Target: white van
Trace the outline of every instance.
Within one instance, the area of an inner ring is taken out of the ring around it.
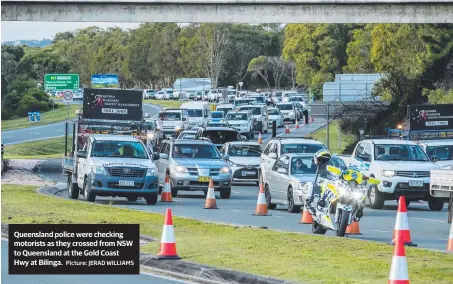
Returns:
[[[210,120],[211,116],[210,112],[209,103],[207,102],[186,102],[181,105],[180,108],[181,109],[187,110],[188,114],[189,124],[191,127],[202,126],[204,125]]]
[[[216,107],[216,111],[222,111],[224,112],[224,116],[226,116],[229,111],[233,110],[234,107],[233,104],[218,104]]]

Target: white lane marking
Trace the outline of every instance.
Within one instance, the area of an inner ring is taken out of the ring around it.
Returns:
[[[231,210],[231,211],[238,212],[246,212],[244,210],[232,209]]]
[[[240,194],[240,192],[235,191],[231,191],[233,192],[231,193]]]
[[[157,278],[159,278],[175,282],[180,283],[184,283],[189,284],[187,283],[192,283],[194,282],[189,282],[178,279],[165,276],[151,273],[149,272],[140,272],[140,274],[142,274],[150,276]],[[145,270],[146,268],[150,269],[148,267],[144,266]]]
[[[437,239],[437,240],[448,241],[450,239],[438,238]]]
[[[373,229],[372,231],[384,233],[389,233],[389,231],[379,230],[375,230]]]
[[[283,218],[285,216],[275,215],[271,215],[274,217],[279,218]]]
[[[2,131],[2,135],[3,133],[6,134],[15,132],[30,131],[37,129],[49,127],[53,126],[60,125],[64,124],[66,121],[65,121],[57,123],[51,124],[50,124],[42,126],[31,127],[21,128],[23,129],[10,130]]]
[[[447,223],[447,221],[438,220],[434,219],[423,218],[413,217],[409,217],[412,219],[422,220],[427,221],[431,221],[441,223]]]
[[[17,144],[21,144],[21,143],[37,141],[42,140],[50,139],[55,138],[63,137],[66,135],[60,135],[56,136],[44,137],[41,138],[25,140],[20,141],[16,142],[8,143],[4,143],[5,146]]]

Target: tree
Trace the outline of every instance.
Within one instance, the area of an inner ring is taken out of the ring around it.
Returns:
[[[280,57],[272,56],[274,57],[270,57],[266,58],[268,67],[272,74],[275,86],[279,90],[281,86],[281,80],[286,70],[286,65],[282,58]]]
[[[297,84],[296,81],[297,76],[296,67],[294,63],[292,62],[285,62],[285,67],[284,76],[288,79],[291,84],[291,88],[294,89],[295,89]]]
[[[267,57],[263,56],[258,57],[251,60],[248,66],[248,72],[250,72],[255,76],[260,76],[266,83],[269,89],[272,89],[269,82],[268,77],[269,64],[268,63]]]
[[[356,29],[352,31],[353,36],[351,41],[347,45],[346,53],[348,57],[347,61],[347,65],[342,70],[347,73],[371,73],[375,72],[375,69],[370,57],[371,57],[371,49],[372,45],[371,32],[374,26],[374,25],[369,24],[362,28]]]

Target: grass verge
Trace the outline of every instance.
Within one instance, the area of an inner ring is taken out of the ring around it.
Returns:
[[[144,100],[144,103],[159,105],[163,107],[174,108],[178,108],[186,101],[176,100],[161,100],[148,99]]]
[[[24,117],[15,119],[7,120],[2,120],[1,123],[2,130],[16,129],[29,127],[43,125],[51,123],[54,123],[66,120],[68,114],[67,105],[59,105],[59,107],[53,111],[41,112],[41,118],[40,122],[28,123],[28,117]],[[81,107],[81,105],[70,105],[69,116],[70,118],[74,118],[76,116],[75,111]]]
[[[342,133],[340,133],[339,126],[339,121],[332,121],[329,126],[329,149],[332,153],[341,154],[347,146],[355,142],[355,138],[354,135]],[[316,139],[322,142],[326,145],[326,141],[327,127],[315,131],[311,136]],[[338,147],[338,138],[340,134],[340,147]]]
[[[55,138],[44,140],[29,142],[13,145],[5,146],[4,153],[4,159],[28,159],[51,158],[60,158],[64,156],[64,146],[65,137],[58,137],[60,138]],[[70,147],[72,136],[69,136],[69,142],[68,147]],[[67,149],[70,151],[70,148]]]
[[[178,254],[186,260],[199,263],[307,283],[371,283],[387,283],[393,251],[393,247],[389,245],[350,239],[297,234],[213,224],[185,218],[174,217]],[[160,238],[164,219],[163,215],[109,206],[97,206],[89,203],[73,201],[37,194],[34,186],[2,185],[2,223],[49,223],[56,224],[79,223],[140,223],[140,233]],[[445,284],[450,283],[453,278],[453,255],[413,248],[406,248],[408,260],[409,272],[411,283],[416,284],[428,283]],[[142,251],[156,254],[159,246],[158,242],[144,245]],[[81,212],[83,212],[83,219],[77,218]],[[170,206],[159,203],[155,206]]]

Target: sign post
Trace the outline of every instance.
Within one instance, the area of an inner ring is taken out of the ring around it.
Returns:
[[[78,89],[79,87],[80,82],[79,75],[77,74],[46,74],[44,78],[44,87],[46,91],[53,90],[69,90]]]
[[[70,105],[69,107],[71,100],[72,102],[73,96],[73,95],[72,91],[66,90],[68,91],[65,91],[63,96],[65,101],[67,102],[67,120],[69,120],[69,119]]]
[[[243,84],[243,82],[239,82],[240,91],[241,91]]]

